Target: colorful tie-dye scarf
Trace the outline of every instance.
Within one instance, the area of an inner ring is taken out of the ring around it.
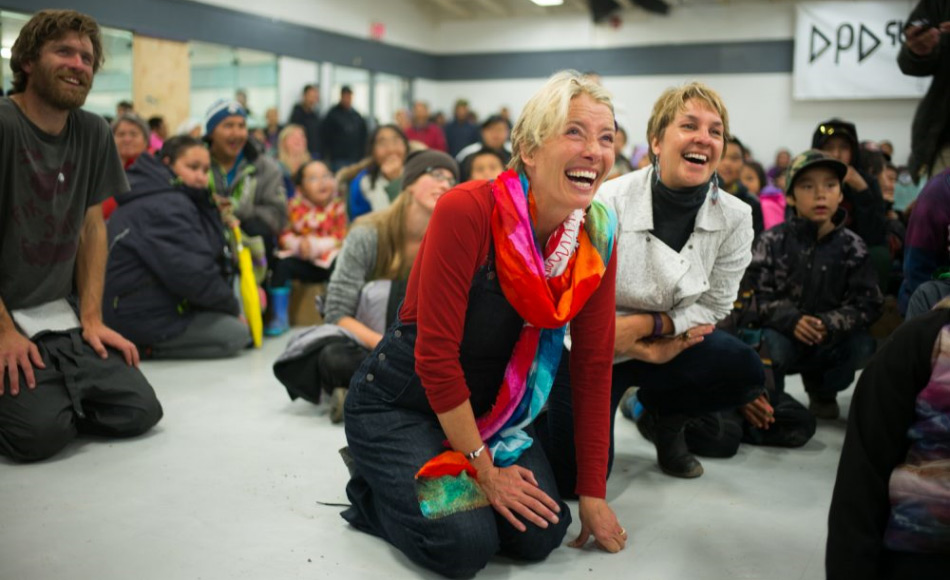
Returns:
[[[504,295],[525,322],[509,362],[495,403],[490,412],[476,420],[480,434],[491,450],[495,463],[502,466],[511,465],[533,442],[523,429],[533,421],[547,400],[559,363],[567,323],[580,311],[600,284],[612,251],[617,222],[615,214],[599,202],[593,202],[586,212],[579,210],[570,215],[546,243],[544,257],[537,243],[532,224],[533,198],[526,176],[509,171],[498,177],[492,187],[495,204],[492,217],[492,229],[498,278]]]
[[[538,415],[548,398],[559,363],[567,323],[576,316],[599,286],[612,253],[618,220],[612,210],[595,200],[585,211],[577,210],[554,232],[545,245],[544,256],[536,241],[533,225],[534,201],[526,176],[507,170],[492,185],[494,207],[491,223],[498,277],[503,293],[525,322],[506,369],[503,381],[492,409],[476,421],[481,436],[490,450],[495,464],[505,466],[513,464],[534,442],[524,430]],[[427,473],[461,476],[463,472],[457,468],[457,453],[447,452],[429,461],[417,475],[417,480],[425,479]],[[443,505],[432,512],[431,518],[459,511],[459,506]],[[455,469],[444,471],[439,466],[446,463],[456,465]],[[420,487],[420,501],[424,507],[427,500]]]

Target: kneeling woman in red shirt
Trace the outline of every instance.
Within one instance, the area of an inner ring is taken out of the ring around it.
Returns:
[[[615,126],[612,103],[605,90],[575,72],[557,73],[529,100],[513,132],[513,167],[494,181],[472,181],[456,187],[438,200],[409,279],[407,294],[398,319],[354,377],[345,406],[345,425],[353,476],[346,489],[353,506],[342,514],[354,527],[387,540],[420,565],[450,577],[474,576],[497,553],[528,562],[542,560],[561,543],[571,521],[568,506],[560,499],[548,461],[531,426],[546,401],[558,364],[567,322],[574,340],[571,358],[578,454],[581,534],[572,544],[582,546],[592,534],[601,547],[614,553],[624,547],[627,535],[605,500],[609,428],[609,392],[614,335],[616,215],[592,197],[613,165]]]

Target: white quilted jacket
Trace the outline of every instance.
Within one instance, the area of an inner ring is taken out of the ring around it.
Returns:
[[[672,318],[676,334],[700,324],[713,324],[725,318],[732,310],[743,274],[750,262],[753,233],[750,207],[742,201],[721,190],[715,202],[710,194],[697,213],[693,232],[680,252],[675,252],[651,233],[653,222],[651,185],[654,168],[648,167],[604,183],[595,197],[617,211],[619,226],[616,301],[618,315],[642,312],[665,312]]]

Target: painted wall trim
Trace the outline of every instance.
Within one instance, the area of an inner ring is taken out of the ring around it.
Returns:
[[[560,69],[594,70],[605,76],[643,76],[681,74],[725,74],[792,73],[793,40],[780,40],[640,46],[615,48],[557,51],[436,55],[186,0],[71,0],[68,7],[90,14],[105,26],[126,29],[142,35],[181,41],[195,40],[260,50],[307,60],[320,61],[407,77],[438,81],[543,78]],[[0,0],[0,8],[27,13],[36,12],[36,0]],[[49,3],[49,8],[66,7]]]
[[[435,56],[417,51],[282,21],[186,0],[72,0],[65,6],[61,0],[54,0],[44,6],[50,8],[69,8],[93,15],[102,25],[130,30],[138,34],[178,41],[195,40],[264,51],[308,60],[328,62],[409,77],[434,78],[436,65]],[[0,0],[0,8],[32,14],[37,11],[37,0]]]
[[[667,45],[637,46],[607,49],[448,55],[437,57],[436,80],[465,80],[545,78],[556,71],[568,68],[584,71],[595,71],[604,76],[650,76],[680,74],[720,74],[791,73],[793,62],[793,40],[773,40],[723,43],[702,43]]]

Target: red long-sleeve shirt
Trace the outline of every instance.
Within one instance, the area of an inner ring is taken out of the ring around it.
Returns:
[[[477,270],[486,262],[492,237],[490,224],[493,202],[489,181],[464,183],[443,196],[436,206],[410,276],[406,295],[400,314],[401,321],[418,325],[415,351],[416,369],[431,406],[436,413],[450,411],[470,397],[460,361],[460,350],[470,287]],[[615,325],[615,295],[616,251],[614,251],[600,286],[571,323],[572,348],[570,361],[578,476],[576,491],[579,495],[605,498],[610,424],[609,410]]]

